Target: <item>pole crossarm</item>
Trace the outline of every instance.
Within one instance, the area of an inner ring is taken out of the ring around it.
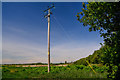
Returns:
[[[52,15],[52,12],[49,12],[50,9],[55,8],[54,3],[50,8],[48,5],[48,9],[44,10],[44,12],[47,12],[48,10],[48,15],[47,13],[44,17],[46,18],[50,16],[51,13]]]
[[[48,5],[48,9],[44,10],[44,12],[49,11],[47,10],[51,9],[55,7],[53,4],[50,8]]]

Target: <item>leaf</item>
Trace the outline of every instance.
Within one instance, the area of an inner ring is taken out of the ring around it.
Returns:
[[[80,12],[81,15],[84,15],[82,14],[84,13]]]
[[[82,4],[85,9],[85,3],[83,2]]]

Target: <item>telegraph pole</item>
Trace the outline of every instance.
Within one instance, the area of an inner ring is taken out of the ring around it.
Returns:
[[[48,11],[48,74],[50,70],[50,8]]]
[[[52,14],[50,11],[50,9],[54,8],[54,5],[51,7],[48,6],[48,9],[43,12],[49,11],[48,12],[48,14],[43,17],[48,18],[48,74],[50,71],[50,14]]]

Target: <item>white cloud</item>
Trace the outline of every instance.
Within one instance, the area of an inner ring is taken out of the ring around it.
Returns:
[[[59,61],[64,62],[65,60],[68,61],[74,61],[84,57],[86,57],[94,52],[94,50],[96,50],[100,48],[100,45],[95,43],[84,44],[84,43],[80,45],[74,42],[72,43],[68,43],[59,45],[52,48],[51,49],[51,55],[53,59],[52,58],[53,62],[56,61],[57,63],[57,61],[61,62]]]
[[[10,43],[4,43],[3,48],[3,54],[2,52],[3,56],[3,64],[5,62],[6,64],[7,61],[5,60],[8,60],[9,59],[11,63],[13,60],[13,63],[17,63],[19,60],[19,63],[31,61],[40,62],[41,61],[45,61],[42,59],[45,59],[47,55],[46,52],[47,54],[47,49],[46,48],[42,48],[42,46],[31,45],[18,43],[12,43],[14,42]],[[35,61],[36,60],[38,61]],[[9,60],[8,62],[9,63]]]
[[[18,33],[25,34],[27,34],[27,31],[24,30],[19,28],[20,29],[13,27],[8,27],[8,30]]]
[[[23,63],[42,62],[47,63],[47,47],[44,47],[28,43],[24,44],[26,43],[13,43],[15,42],[10,43],[6,42],[8,43],[4,43],[3,48],[3,63]],[[88,44],[84,44],[84,43],[80,45],[78,43],[72,42],[71,43],[67,43],[61,44],[54,46],[51,47],[51,62],[62,62],[67,61],[69,62],[74,61],[87,56],[93,53],[95,49],[99,49],[100,48],[99,44],[93,43]]]

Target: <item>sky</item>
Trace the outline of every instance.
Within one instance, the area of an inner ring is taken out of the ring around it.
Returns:
[[[29,63],[39,63],[37,62],[47,63],[47,29],[48,27],[47,18],[44,18],[44,15],[48,14],[43,11],[53,4],[53,1],[52,3],[48,2],[3,2],[2,5],[2,63],[5,64],[10,64]],[[76,16],[78,12],[81,12],[82,6],[82,2],[58,2],[54,2],[55,8],[51,9],[52,15],[51,13],[50,22],[50,45],[51,53],[50,51],[51,59],[51,63],[59,63],[67,61],[68,62],[73,62],[80,59],[81,58],[87,57],[89,55],[93,54],[94,51],[99,49],[101,47],[99,43],[103,43],[103,39],[100,37],[99,32],[89,32],[89,26],[84,27],[83,24],[78,21]]]

